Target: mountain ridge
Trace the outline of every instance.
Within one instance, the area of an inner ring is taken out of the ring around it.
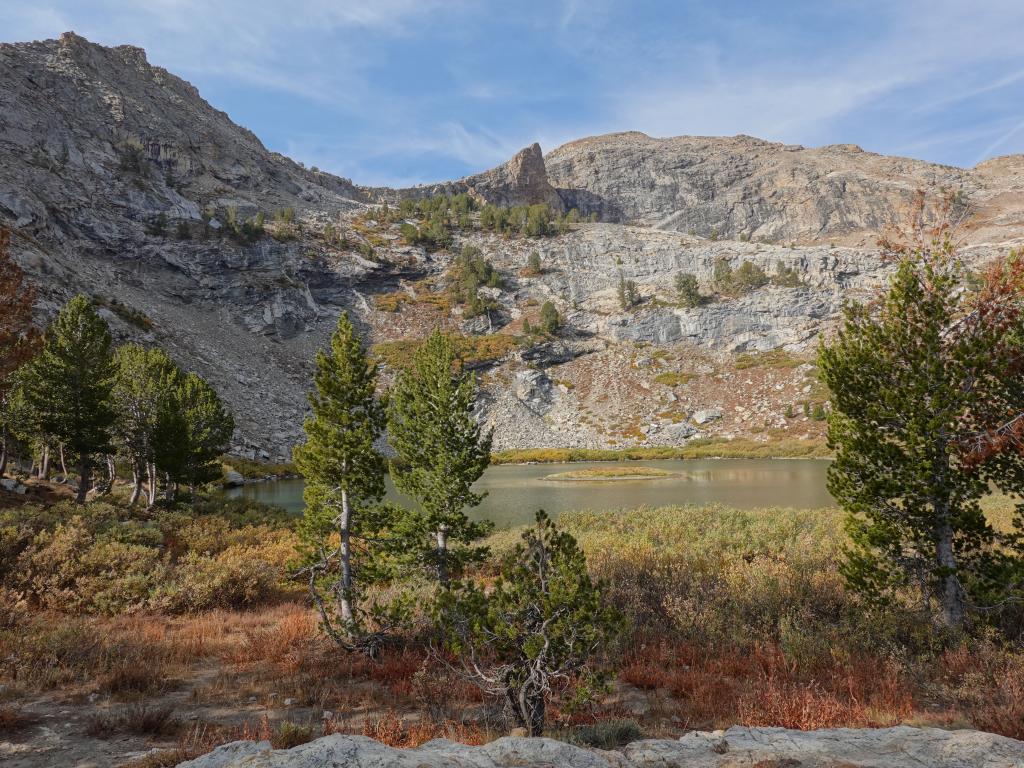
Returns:
[[[341,311],[349,311],[369,344],[396,345],[439,326],[497,351],[482,363],[481,416],[496,429],[496,448],[678,445],[693,437],[820,436],[821,424],[784,415],[820,396],[807,365],[735,370],[734,356],[777,349],[805,357],[847,299],[876,289],[888,273],[874,240],[911,212],[921,188],[929,194],[925,217],[935,219],[950,194],[965,222],[961,232],[969,259],[980,262],[1023,239],[1024,156],[999,157],[967,170],[866,153],[846,145],[807,150],[745,137],[651,139],[638,131],[579,139],[546,153],[534,143],[497,168],[452,181],[401,190],[369,187],[289,161],[207,102],[191,84],[149,63],[142,48],[98,46],[70,32],[58,40],[0,45],[0,225],[13,228],[15,255],[38,287],[41,323],[75,292],[95,296],[118,339],[161,345],[181,364],[206,376],[230,402],[239,425],[233,451],[283,457],[300,438],[314,351],[325,343]],[[500,206],[546,203],[556,214],[574,207],[602,222],[570,225],[562,234],[529,239],[455,226],[452,248],[435,251],[403,241],[398,221],[380,216],[379,203],[461,192]],[[719,296],[693,308],[677,305],[673,280],[678,271],[694,274],[704,294],[714,296],[716,264],[725,261],[734,268],[747,260],[768,275],[785,266],[790,284],[767,283],[740,297]],[[475,317],[448,297],[454,251],[468,245],[479,249],[502,276],[484,315]],[[555,339],[539,339],[524,332],[546,301],[555,305],[565,324]],[[266,232],[249,238],[224,235],[229,223],[253,219],[266,215]],[[638,304],[624,309],[615,296],[622,281],[635,282]],[[534,250],[545,266],[538,275],[526,269]]]

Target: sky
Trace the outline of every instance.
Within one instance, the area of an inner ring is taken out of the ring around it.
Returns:
[[[1024,152],[1024,0],[747,0],[621,0],[474,1],[470,0],[94,0],[0,0],[0,42],[53,38],[68,29],[105,45],[133,44],[145,48],[150,61],[192,82],[209,102],[258,135],[269,148],[363,184],[398,186],[455,178],[498,165],[535,140],[547,151],[578,137],[632,129],[654,136],[743,134],[808,146],[850,142],[872,151],[967,167],[993,156]]]

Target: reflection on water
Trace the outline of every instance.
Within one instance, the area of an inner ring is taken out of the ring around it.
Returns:
[[[723,459],[719,460],[665,460],[628,463],[624,465],[654,467],[678,474],[672,477],[618,482],[556,482],[543,480],[548,475],[594,467],[607,468],[612,464],[582,462],[570,464],[506,465],[490,467],[474,489],[489,494],[471,516],[493,520],[499,528],[529,523],[537,509],[544,509],[553,515],[577,509],[606,510],[652,506],[717,503],[740,508],[775,506],[814,508],[832,505],[833,501],[824,486],[828,461],[811,459],[776,460],[770,459]],[[284,480],[250,485],[228,491],[229,495],[242,495],[297,512],[302,510],[302,480]],[[408,505],[410,501],[397,493],[389,479],[387,485],[389,498]]]

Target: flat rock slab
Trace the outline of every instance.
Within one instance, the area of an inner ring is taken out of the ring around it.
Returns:
[[[1024,742],[984,732],[900,726],[882,729],[833,729],[810,731],[734,726],[726,731],[692,732],[677,740],[651,740],[635,742],[618,751],[592,750],[545,738],[506,737],[482,746],[473,747],[442,740],[434,740],[414,749],[395,749],[363,736],[333,735],[287,750],[272,750],[268,742],[234,742],[178,767],[185,768],[555,768],[777,768],[1024,768]]]

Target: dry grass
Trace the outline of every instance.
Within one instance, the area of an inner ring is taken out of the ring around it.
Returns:
[[[416,747],[434,739],[443,738],[471,745],[480,745],[497,738],[497,734],[492,733],[477,724],[449,721],[438,723],[427,721],[406,722],[393,711],[389,711],[379,717],[366,721],[362,729],[362,735],[375,739],[389,746],[400,748]]]
[[[124,733],[142,736],[172,736],[180,730],[181,723],[170,704],[136,704],[119,710],[95,713],[87,720],[86,731],[87,735],[97,738],[107,738],[119,733]]]
[[[824,458],[831,455],[824,441],[783,438],[763,442],[746,439],[727,440],[715,438],[693,440],[684,446],[613,449],[552,448],[502,451],[492,455],[492,464],[524,463],[564,463],[582,461],[605,461],[714,458]]]
[[[606,481],[665,478],[677,475],[662,469],[647,467],[620,467],[602,467],[558,473],[546,476],[544,480],[561,481]]]

